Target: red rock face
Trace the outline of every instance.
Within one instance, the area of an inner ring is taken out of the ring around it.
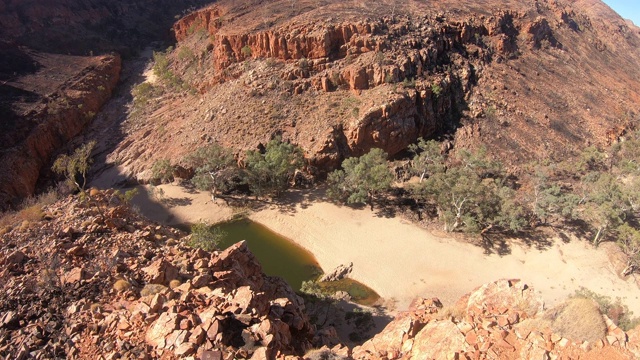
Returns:
[[[173,31],[177,40],[182,41],[197,31],[204,31],[215,40],[213,46],[215,53],[215,66],[217,70],[221,70],[236,62],[249,58],[274,58],[284,60],[336,58],[344,58],[347,54],[347,49],[354,55],[382,49],[382,45],[376,43],[370,36],[378,31],[378,23],[372,22],[349,23],[337,25],[320,26],[311,28],[304,26],[287,26],[272,30],[236,34],[219,31],[224,23],[225,12],[220,7],[214,6],[190,14],[177,22],[173,27]],[[354,88],[366,88],[366,79],[354,80]]]
[[[13,200],[30,196],[34,191],[43,166],[47,165],[54,152],[80,133],[110,97],[118,81],[122,62],[118,56],[105,56],[92,59],[87,66],[74,77],[64,82],[54,93],[49,95],[50,101],[44,100],[23,116],[34,124],[26,133],[24,138],[14,139],[16,145],[6,149],[0,157],[0,161],[3,165],[3,170],[0,174],[0,206],[4,206]]]

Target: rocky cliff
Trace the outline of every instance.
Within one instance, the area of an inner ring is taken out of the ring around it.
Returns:
[[[95,57],[78,57],[46,54],[20,48],[16,48],[26,59],[37,64],[37,68],[17,76],[12,73],[0,88],[3,95],[2,110],[4,115],[0,137],[1,147],[0,160],[2,167],[0,174],[0,208],[33,194],[43,167],[50,164],[51,157],[64,145],[80,134],[110,97],[118,82],[121,66],[120,56],[114,55]],[[66,71],[59,71],[63,64],[67,64]]]
[[[599,0],[480,3],[451,1],[429,3],[360,5],[356,3],[299,1],[242,2],[221,1],[183,17],[172,27],[179,44],[167,56],[170,72],[196,94],[179,93],[169,87],[139,112],[123,146],[114,150],[107,161],[125,164],[124,171],[133,178],[147,170],[159,154],[179,160],[186,150],[215,140],[238,151],[254,148],[277,134],[305,148],[311,169],[321,172],[337,166],[343,158],[363,153],[376,146],[394,156],[420,137],[442,137],[461,147],[488,146],[492,155],[516,166],[540,158],[567,158],[587,145],[606,146],[634,128],[639,115],[640,85],[632,79],[640,75],[640,38],[635,30]]]
[[[164,0],[142,1],[119,1],[91,0],[87,1],[67,0],[1,0],[0,5],[0,40],[12,42],[44,52],[81,55],[99,54],[114,51],[126,54],[134,54],[139,47],[146,46],[150,41],[167,39],[171,35],[167,30],[176,18],[188,9],[193,10],[207,1],[190,0],[177,2]]]
[[[86,1],[64,0],[60,1],[2,0],[0,6],[0,158],[3,166],[0,175],[0,209],[4,209],[33,194],[42,169],[50,165],[50,158],[73,138],[79,135],[111,96],[119,78],[121,67],[120,54],[131,56],[150,42],[170,39],[169,29],[175,18],[188,9],[192,10],[204,1],[108,1],[96,0]],[[117,118],[110,123],[118,124]]]

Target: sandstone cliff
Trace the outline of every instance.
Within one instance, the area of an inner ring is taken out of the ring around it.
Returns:
[[[206,1],[194,0],[176,2],[163,0],[145,1],[64,0],[60,1],[0,0],[0,129],[2,170],[0,174],[0,209],[5,209],[10,202],[19,202],[22,198],[32,195],[43,166],[48,165],[50,156],[80,133],[111,96],[118,81],[121,66],[119,54],[130,57],[150,42],[170,38],[169,29],[176,17]],[[104,57],[92,57],[101,53]]]
[[[164,0],[142,1],[117,1],[94,0],[85,1],[69,0],[1,0],[0,5],[0,40],[17,43],[40,51],[65,54],[85,55],[105,53],[115,51],[126,54],[134,54],[136,50],[151,41],[169,38],[168,29],[177,16],[182,15],[184,10],[191,9],[208,2],[202,0],[170,1]]]
[[[123,171],[134,178],[149,168],[158,154],[178,160],[190,149],[215,140],[240,152],[254,148],[277,134],[305,148],[311,171],[323,172],[338,165],[342,159],[379,147],[394,156],[420,137],[444,137],[461,147],[488,146],[492,155],[516,166],[540,158],[567,158],[587,145],[607,146],[635,126],[639,113],[640,85],[631,79],[640,76],[640,38],[633,28],[599,1],[569,1],[503,2],[492,4],[450,1],[408,5],[380,3],[368,6],[354,3],[298,1],[286,4],[280,0],[263,3],[222,1],[181,18],[172,28],[179,44],[168,55],[170,71],[198,94],[175,94],[175,89],[167,89],[146,109],[142,109],[123,146],[114,150],[107,161],[125,164]],[[142,159],[133,156],[145,153]]]

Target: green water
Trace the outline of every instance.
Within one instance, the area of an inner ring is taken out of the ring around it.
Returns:
[[[224,223],[217,226],[226,233],[219,247],[224,249],[242,240],[246,241],[249,248],[261,264],[266,275],[282,277],[295,291],[299,290],[303,281],[314,279],[322,272],[313,255],[308,251],[257,223],[245,219]]]
[[[225,232],[225,236],[219,246],[224,249],[240,241],[245,240],[250,250],[258,258],[266,275],[282,277],[295,291],[300,290],[303,281],[314,280],[318,278],[322,271],[313,255],[302,247],[259,224],[246,219],[242,219],[217,225],[218,228]],[[320,286],[332,293],[339,291],[345,291],[349,293],[353,301],[365,305],[372,305],[379,299],[379,295],[371,289],[360,283],[351,279],[344,279],[336,282],[320,283]]]

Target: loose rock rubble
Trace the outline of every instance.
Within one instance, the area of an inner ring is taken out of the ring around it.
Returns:
[[[530,329],[518,326],[523,320],[541,317],[544,309],[542,298],[520,280],[500,280],[482,286],[462,299],[452,308],[443,308],[438,299],[419,299],[414,302],[410,311],[399,315],[377,336],[352,350],[353,359],[560,359],[564,358],[609,359],[633,359],[640,355],[637,342],[631,345],[627,340],[638,339],[639,329],[635,329],[627,334],[603,314],[609,332],[604,339],[591,343],[564,338],[544,328]]]
[[[260,265],[243,241],[222,252],[212,253],[179,245],[179,240],[184,234],[176,230],[153,225],[141,218],[122,203],[113,191],[92,192],[92,198],[85,200],[68,199],[42,209],[49,219],[15,227],[2,237],[0,315],[0,356],[14,358],[74,358],[97,359],[133,358],[140,359],[194,356],[200,359],[259,358],[266,359],[304,353],[311,348],[314,332],[304,311],[304,303],[282,279],[264,276]]]
[[[409,311],[398,315],[380,334],[352,349],[339,344],[335,328],[317,329],[310,322],[303,302],[281,278],[267,277],[243,241],[223,251],[210,252],[181,245],[185,234],[177,230],[151,224],[122,203],[116,191],[94,191],[84,199],[71,197],[43,208],[42,220],[17,222],[9,227],[1,239],[0,262],[0,357],[15,359],[178,359],[429,359],[433,358],[472,359],[631,359],[640,357],[640,327],[626,333],[603,314],[601,336],[590,342],[564,337],[536,321],[570,308],[545,310],[540,296],[520,280],[501,280],[482,286],[461,299],[453,306],[443,307],[438,299],[416,299]]]

